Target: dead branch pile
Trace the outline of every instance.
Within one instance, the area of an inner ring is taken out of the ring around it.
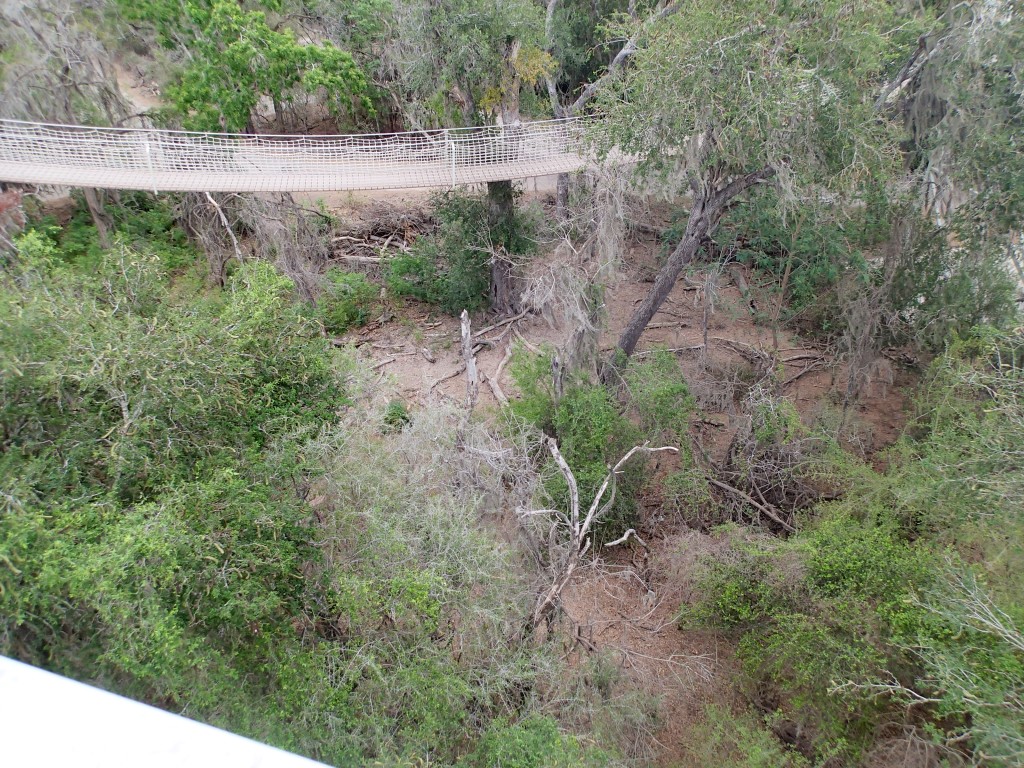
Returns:
[[[273,263],[292,280],[301,296],[314,302],[319,294],[320,279],[330,255],[330,217],[296,202],[290,194],[255,195],[188,193],[180,198],[177,207],[177,219],[189,235],[207,255],[210,281],[219,284],[224,284],[228,263],[233,259],[242,262],[248,259],[260,259]]]
[[[366,207],[362,218],[351,226],[337,233],[332,239],[332,257],[347,262],[369,264],[379,263],[389,250],[408,251],[410,244],[416,237],[434,231],[435,222],[430,212],[419,206],[408,207],[377,201]]]
[[[576,479],[553,438],[547,436],[545,443],[567,484],[570,496],[570,508],[567,515],[563,510],[536,510],[520,513],[525,522],[542,514],[550,527],[547,537],[548,547],[548,567],[552,582],[539,596],[533,613],[532,624],[535,629],[550,621],[560,602],[561,594],[592,546],[591,532],[593,527],[613,505],[616,495],[616,480],[623,468],[634,455],[664,452],[679,453],[677,448],[670,446],[653,448],[646,445],[636,446],[629,450],[609,471],[588,508],[582,507]],[[625,542],[636,531],[629,529],[617,540],[605,546],[614,546]],[[568,534],[568,542],[559,547],[560,534]]]
[[[717,477],[709,481],[723,493],[727,504],[732,507],[736,517],[790,532],[796,531],[795,513],[824,498],[833,498],[837,492],[822,469],[820,457],[823,446],[822,440],[806,433],[793,406],[779,395],[769,376],[752,386],[743,403],[745,419],[731,441],[725,464]]]

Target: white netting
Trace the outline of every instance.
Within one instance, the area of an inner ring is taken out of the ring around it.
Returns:
[[[40,184],[176,191],[313,191],[448,186],[567,172],[580,168],[584,163],[583,122],[572,119],[475,128],[372,135],[316,136],[266,136],[70,126],[0,120],[0,180]]]

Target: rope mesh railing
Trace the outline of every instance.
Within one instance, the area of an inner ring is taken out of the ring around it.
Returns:
[[[164,191],[324,191],[447,186],[561,173],[579,169],[584,163],[583,120],[571,119],[486,127],[387,134],[323,136],[274,136],[72,126],[0,120],[0,180],[24,183]]]

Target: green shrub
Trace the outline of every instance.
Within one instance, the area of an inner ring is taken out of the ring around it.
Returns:
[[[782,702],[781,714],[805,731],[816,754],[820,756],[845,752],[846,759],[854,759],[872,741],[879,717],[886,709],[887,702],[856,686],[870,684],[884,678],[887,659],[864,624],[860,605],[834,604],[820,614],[803,612],[776,615],[773,622],[761,631],[745,633],[740,639],[738,653],[746,676],[760,691],[773,690]],[[833,692],[834,687],[847,683],[856,685],[840,692]]]
[[[554,421],[556,407],[552,371],[552,353],[532,354],[521,345],[517,345],[514,349],[509,368],[510,375],[519,391],[519,397],[512,400],[510,407],[514,414],[546,433],[553,434],[555,429]]]
[[[683,627],[691,623],[741,631],[765,626],[776,616],[796,610],[798,606],[805,603],[806,596],[804,586],[799,578],[794,579],[781,567],[783,563],[793,563],[793,558],[781,543],[772,542],[766,538],[755,538],[751,540],[738,539],[722,557],[708,558],[702,561],[697,586],[701,598],[694,606],[687,606],[682,617]],[[738,529],[727,526],[722,529],[728,537],[739,536]]]
[[[556,437],[560,448],[576,479],[583,511],[589,506],[612,466],[631,448],[643,442],[643,432],[623,414],[623,409],[606,386],[578,381],[569,383],[561,399],[556,400],[552,382],[551,358],[550,354],[532,355],[520,350],[514,355],[510,371],[521,395],[511,406],[513,413],[545,432]],[[599,528],[618,537],[624,529],[636,525],[638,496],[645,480],[646,460],[638,455],[618,474],[613,505],[606,513]],[[652,393],[652,409],[643,405],[643,413],[653,420],[664,418],[669,429],[688,419],[689,397],[684,386],[672,381],[656,380],[645,390]],[[560,473],[552,473],[545,487],[559,509],[569,509],[568,485]]]
[[[996,601],[989,585],[976,574],[978,570],[950,558],[933,587],[920,595],[914,604],[926,612],[932,623],[908,644],[923,664],[922,684],[935,693],[940,737],[966,737],[977,755],[984,755],[986,764],[1009,767],[1019,765],[1020,750],[1024,744],[1024,703],[1020,697],[1024,686],[1024,630],[1021,623],[1024,614],[1017,595]]]
[[[574,739],[561,733],[556,722],[549,717],[534,716],[513,725],[503,720],[495,720],[484,734],[473,752],[460,761],[459,765],[468,768],[571,768],[584,764],[582,751]]]
[[[429,303],[438,303],[441,290],[439,282],[436,260],[436,250],[417,241],[410,252],[390,257],[385,264],[387,286],[390,292],[396,296],[411,297]]]
[[[412,421],[407,407],[401,400],[393,400],[388,403],[383,415],[383,429],[385,433],[395,432],[399,432]]]
[[[379,289],[362,273],[347,272],[333,267],[326,274],[325,289],[320,304],[324,324],[329,333],[341,334],[352,327],[365,325],[376,308]]]
[[[912,675],[915,664],[899,643],[930,626],[921,609],[908,602],[913,590],[927,583],[934,564],[927,553],[893,538],[892,532],[839,515],[827,515],[815,529],[785,542],[739,536],[734,531],[732,548],[705,563],[697,585],[701,598],[683,611],[683,622],[722,627],[738,639],[738,656],[743,665],[745,686],[755,700],[769,700],[781,709],[781,718],[798,724],[817,756],[836,755],[854,756],[869,745],[878,722],[889,710],[889,701],[872,693],[872,684],[889,680],[890,671]],[[838,694],[834,687],[847,686]]]
[[[633,358],[626,370],[625,377],[631,407],[636,412],[643,435],[651,439],[662,437],[673,442],[678,447],[685,441],[689,427],[689,420],[694,407],[694,399],[682,375],[678,362],[673,354],[665,350],[658,350],[641,358]]]
[[[836,218],[835,209],[825,210],[806,208],[793,211],[785,221],[778,213],[781,209],[776,191],[763,191],[738,204],[714,236],[723,249],[736,248],[737,259],[780,280],[791,263],[787,298],[791,313],[801,312],[821,302],[844,277],[852,275],[866,280],[867,262],[861,250],[888,236],[888,214],[885,199],[876,192],[867,194],[867,204],[843,220]]]
[[[553,425],[561,450],[575,477],[584,511],[589,506],[608,473],[610,465],[614,465],[626,452],[640,441],[639,430],[621,414],[618,406],[606,387],[599,385],[578,385],[569,389],[558,403],[553,416]],[[619,474],[615,489],[615,501],[596,528],[598,539],[603,538],[606,532],[616,539],[624,529],[636,526],[638,495],[644,481],[646,462],[642,456],[630,461]],[[561,474],[553,475],[546,488],[561,510],[569,508],[568,486]]]
[[[535,250],[534,234],[537,224],[531,217],[518,211],[508,228],[503,225],[493,227],[488,222],[486,200],[448,192],[434,199],[434,215],[438,222],[437,231],[414,241],[408,253],[389,259],[386,265],[386,280],[389,288],[396,296],[408,296],[436,305],[447,313],[457,315],[464,309],[472,311],[488,306],[491,282],[491,252],[501,249],[514,258],[526,256]]]
[[[119,204],[108,204],[105,209],[113,222],[112,239],[136,251],[156,256],[165,270],[172,272],[192,266],[200,259],[200,255],[176,221],[172,205],[168,202],[140,192],[122,192]],[[74,198],[76,203],[69,222],[62,228],[56,226],[53,217],[46,217],[33,221],[30,228],[43,233],[52,240],[64,262],[87,271],[96,269],[102,261],[102,252],[97,231],[83,199],[77,193]]]
[[[798,753],[784,747],[775,736],[753,715],[746,713],[735,715],[715,705],[708,705],[704,710],[704,721],[696,728],[692,738],[688,740],[687,749],[696,759],[699,766],[715,766],[719,768],[810,768],[811,762]]]
[[[968,336],[976,326],[1010,327],[1017,316],[1016,300],[1017,282],[1007,269],[1005,243],[987,237],[971,220],[954,219],[948,227],[927,227],[918,222],[901,254],[886,301],[903,321],[892,338],[898,343],[912,342],[934,352],[940,352],[957,337]]]

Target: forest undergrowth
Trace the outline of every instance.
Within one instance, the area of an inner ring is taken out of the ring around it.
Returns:
[[[0,653],[336,766],[942,768],[1024,765],[1024,529],[1024,337],[1020,323],[1024,26],[1013,0],[990,2],[524,2],[123,0],[35,0],[0,6],[0,117],[34,121],[254,133],[375,132],[503,125],[509,137],[520,120],[585,117],[589,168],[530,196],[510,179],[423,198],[418,206],[333,204],[298,194],[162,193],[85,189],[60,202],[49,190],[0,182]],[[119,86],[128,77],[149,95],[134,104]]]

